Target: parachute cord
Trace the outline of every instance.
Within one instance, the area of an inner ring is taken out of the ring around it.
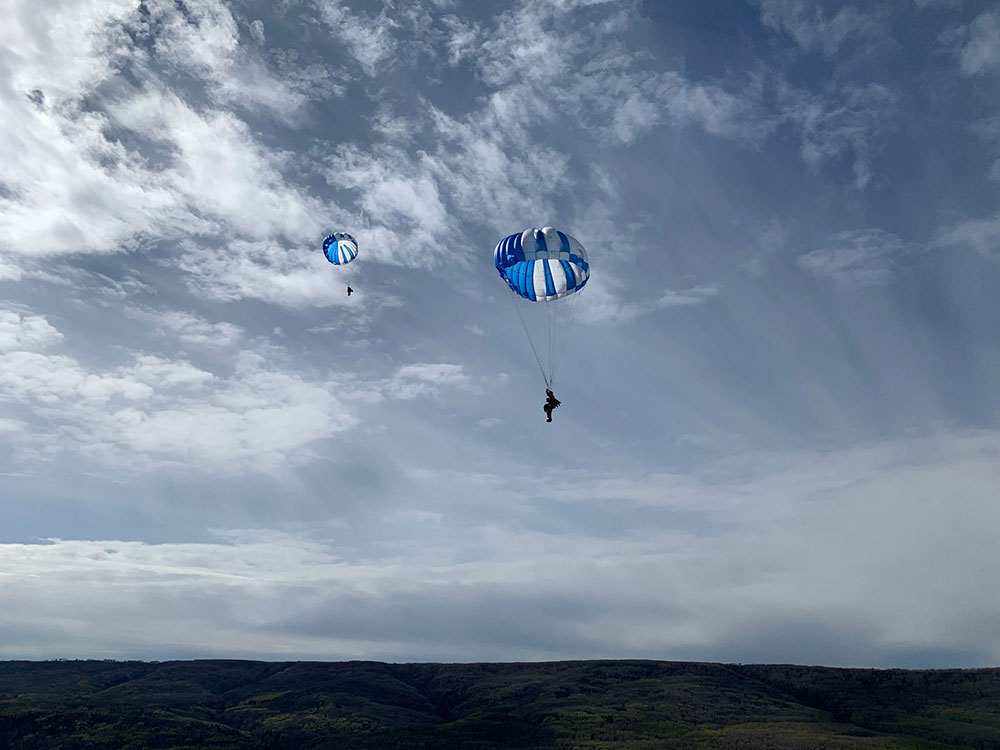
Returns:
[[[558,319],[556,304],[560,300],[550,300],[544,304],[549,306],[548,312],[549,314],[549,387],[551,388],[556,379],[556,323]]]
[[[553,354],[551,360],[551,381],[554,381],[556,371],[566,348],[565,342],[570,338],[570,334],[577,317],[579,306],[579,292],[560,299],[552,301],[548,304],[560,304],[565,311],[560,315],[553,312]],[[557,339],[556,335],[557,331],[559,335]]]
[[[524,319],[518,303],[518,295],[512,290],[508,288],[511,300],[526,336],[547,388],[551,388],[551,379],[546,373],[533,341],[527,325]]]

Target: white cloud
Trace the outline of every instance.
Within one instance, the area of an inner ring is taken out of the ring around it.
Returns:
[[[651,313],[668,308],[701,304],[716,296],[719,292],[719,286],[712,284],[700,285],[681,290],[665,289],[657,296],[638,299],[630,299],[616,288],[616,283],[611,277],[598,281],[594,277],[580,295],[583,299],[579,302],[578,316],[581,321],[596,324],[621,324]]]
[[[940,247],[955,246],[969,246],[978,252],[991,257],[1000,257],[1000,215],[986,219],[970,219],[962,222],[940,233],[932,243],[936,246]]]
[[[218,246],[223,238],[309,247],[324,229],[320,220],[345,215],[285,179],[292,155],[262,146],[246,123],[231,112],[193,104],[160,81],[161,68],[185,70],[205,84],[216,103],[269,108],[290,117],[304,100],[299,89],[317,89],[315,65],[293,71],[286,85],[268,72],[263,61],[240,45],[237,25],[227,6],[217,0],[195,0],[182,8],[175,3],[153,0],[139,14],[134,3],[47,3],[41,18],[20,9],[5,26],[0,61],[14,72],[0,83],[0,115],[6,124],[0,136],[0,159],[5,165],[3,189],[0,193],[0,276],[17,279],[33,267],[30,259],[55,254],[108,253],[142,249],[196,235],[201,243]],[[212,275],[200,283],[225,287],[239,296],[239,281],[226,280],[226,268],[188,262],[195,273],[203,267]],[[127,81],[118,69],[129,68]],[[271,295],[280,305],[287,298]]]
[[[799,265],[819,278],[828,278],[845,287],[859,288],[887,283],[893,277],[893,264],[900,254],[907,251],[909,245],[896,236],[881,229],[871,229],[843,232],[830,236],[827,247],[816,249],[797,258]]]
[[[0,417],[0,434],[11,434],[25,431],[29,427],[24,421],[8,418]]]
[[[795,0],[758,0],[761,10],[762,23],[774,29],[789,34],[801,48],[808,50],[816,48],[828,55],[834,55],[847,40],[863,39],[881,33],[881,15],[863,12],[852,6],[841,6],[834,15],[828,16],[818,3],[802,3]]]
[[[212,323],[201,317],[188,312],[173,310],[156,310],[149,308],[132,306],[125,309],[126,315],[143,322],[164,334],[171,335],[182,343],[215,348],[226,348],[236,345],[244,335],[244,331],[238,326],[227,322]]]
[[[360,550],[350,528],[312,529],[306,534],[240,530],[200,544],[67,540],[0,545],[0,592],[8,606],[0,610],[5,656],[42,658],[61,655],[176,656],[176,649],[229,656],[451,660],[580,658],[641,655],[705,660],[725,657],[770,662],[784,654],[798,662],[892,667],[893,648],[921,654],[964,651],[975,643],[975,657],[987,665],[1000,657],[996,609],[983,593],[1000,574],[1000,560],[992,534],[1000,519],[994,496],[1000,476],[1000,436],[995,432],[942,432],[837,451],[747,455],[687,476],[661,473],[636,478],[577,471],[527,472],[525,483],[511,482],[511,474],[411,473],[414,489],[443,483],[451,489],[445,504],[407,507],[385,517],[382,531],[393,543]],[[566,505],[586,505],[591,513],[650,513],[596,532],[551,533],[532,526],[532,513],[555,512],[566,520]],[[447,503],[464,494],[487,503],[499,488],[508,511],[483,522],[447,511]],[[829,638],[808,640],[820,622]],[[806,646],[787,641],[798,628]]]
[[[443,390],[450,389],[472,390],[476,387],[475,380],[466,374],[462,365],[443,363],[416,363],[400,367],[387,384],[387,393],[393,397],[406,400],[427,396],[440,396]]]
[[[1000,66],[1000,7],[980,14],[967,26],[960,29],[958,33],[965,41],[960,53],[961,67],[963,73],[970,75],[983,73],[996,66]]]
[[[172,93],[149,90],[133,98],[109,107],[115,123],[171,147],[175,156],[170,166],[158,173],[159,178],[168,180],[177,196],[184,201],[192,223],[188,231],[227,231],[252,240],[279,238],[301,242],[314,239],[323,230],[318,218],[323,212],[323,205],[304,191],[286,183],[281,174],[285,154],[268,150],[255,142],[248,126],[229,112],[219,111],[198,112]],[[198,215],[214,218],[216,224],[195,220]]]
[[[212,373],[183,360],[172,360],[136,353],[126,365],[103,369],[91,368],[71,356],[30,350],[56,344],[62,336],[42,317],[3,312],[3,350],[0,354],[0,401],[32,412],[39,426],[22,445],[23,453],[48,458],[64,450],[81,453],[118,469],[140,470],[163,466],[180,466],[217,473],[273,472],[314,459],[310,446],[356,424],[350,405],[355,390],[333,380],[309,379],[277,368],[258,352],[244,351],[238,354],[231,373]],[[180,335],[192,332],[192,320],[180,319]],[[207,339],[214,344],[219,331],[211,328]],[[202,331],[197,318],[193,330]]]
[[[256,19],[250,23],[250,35],[257,43],[263,45],[265,42],[265,31],[263,22],[259,19]]]
[[[396,41],[393,32],[397,24],[389,18],[385,10],[373,17],[363,13],[353,13],[338,2],[323,2],[318,4],[322,19],[328,26],[333,37],[339,45],[346,46],[352,56],[359,64],[367,76],[375,76],[391,59],[396,46]]]
[[[897,98],[894,92],[882,85],[873,83],[862,86],[849,85],[831,96],[814,96],[785,85],[783,93],[785,116],[802,130],[802,157],[809,166],[817,169],[826,162],[846,154],[852,155],[855,187],[865,189],[872,176],[871,141],[885,126],[896,107]]]
[[[455,66],[474,55],[480,41],[480,29],[478,24],[467,22],[458,16],[448,15],[440,19],[448,32],[446,44],[449,64]]]
[[[222,300],[258,299],[288,307],[318,307],[345,306],[349,303],[344,293],[344,272],[329,265],[318,249],[307,246],[290,250],[280,244],[272,242],[252,242],[233,239],[221,247],[182,243],[183,253],[176,264],[191,275],[191,284],[199,293]],[[355,320],[368,319],[362,313]]]
[[[45,348],[62,340],[62,334],[47,321],[44,317],[14,310],[0,310],[0,353],[15,350],[31,351]]]
[[[335,91],[329,87],[309,85],[296,75],[275,75],[257,47],[241,44],[238,24],[229,7],[220,0],[190,0],[182,7],[171,1],[154,0],[145,4],[146,12],[132,19],[130,26],[135,33],[153,40],[153,57],[140,56],[147,65],[165,65],[187,71],[207,85],[208,92],[216,102],[263,111],[278,119],[293,123],[298,119],[300,108],[311,98],[324,98]],[[257,19],[250,24],[249,35],[261,46],[264,41],[263,23]]]
[[[6,196],[0,193],[0,247],[13,257],[88,252],[113,252],[127,247],[130,240],[176,219],[176,200],[160,175],[147,172],[140,158],[103,134],[110,121],[100,114],[35,108],[16,91],[0,91],[0,104],[6,111],[5,126],[0,135],[0,159],[5,165]]]
[[[0,101],[5,107],[34,89],[42,91],[46,100],[58,106],[108,77],[117,60],[113,53],[117,45],[123,42],[120,30],[123,23],[136,12],[136,3],[132,0],[53,0],[44,4],[26,3],[8,4],[4,10],[4,23],[0,30],[0,58],[10,77],[5,76]],[[5,128],[13,124],[5,117]]]
[[[788,245],[791,232],[791,225],[777,220],[772,220],[765,225],[761,227],[752,244],[747,249],[746,253],[749,257],[747,267],[751,274],[758,276],[762,275],[770,258],[786,249]]]

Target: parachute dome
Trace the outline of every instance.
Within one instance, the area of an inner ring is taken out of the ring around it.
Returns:
[[[358,244],[355,238],[349,234],[340,232],[336,232],[324,238],[323,245],[323,251],[327,259],[332,263],[336,265],[343,265],[352,261],[357,257],[358,251]]]
[[[499,242],[494,253],[495,266],[501,276],[515,294],[531,301],[548,301],[568,296],[582,289],[589,279],[590,268],[585,249],[575,238],[551,227],[541,229],[531,228],[519,233],[510,235]]]

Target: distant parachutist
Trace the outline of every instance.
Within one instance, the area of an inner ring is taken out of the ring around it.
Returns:
[[[342,232],[334,232],[323,239],[322,248],[325,256],[330,263],[339,266],[344,266],[354,261],[358,254],[358,242],[352,235]],[[347,296],[350,297],[354,291],[348,283],[347,288]]]
[[[546,422],[552,422],[552,410],[556,408],[562,403],[554,395],[551,389],[546,389],[546,401],[543,410],[546,415]]]

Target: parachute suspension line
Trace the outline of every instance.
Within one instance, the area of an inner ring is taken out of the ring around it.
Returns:
[[[551,380],[546,372],[539,356],[527,325],[522,314],[518,300],[519,296],[511,289],[508,288],[513,306],[521,323],[523,329],[544,380],[547,388],[551,388]]]
[[[554,381],[556,371],[566,347],[565,342],[568,340],[579,309],[579,295],[574,294],[558,299],[548,304],[559,304],[564,311],[555,316],[555,322],[553,332],[553,355],[551,361],[551,377]]]
[[[555,370],[555,354],[556,332],[557,314],[558,312],[556,303],[560,300],[551,300],[546,303],[548,310],[548,324],[549,328],[548,332],[549,340],[549,371],[550,383],[554,382]]]

